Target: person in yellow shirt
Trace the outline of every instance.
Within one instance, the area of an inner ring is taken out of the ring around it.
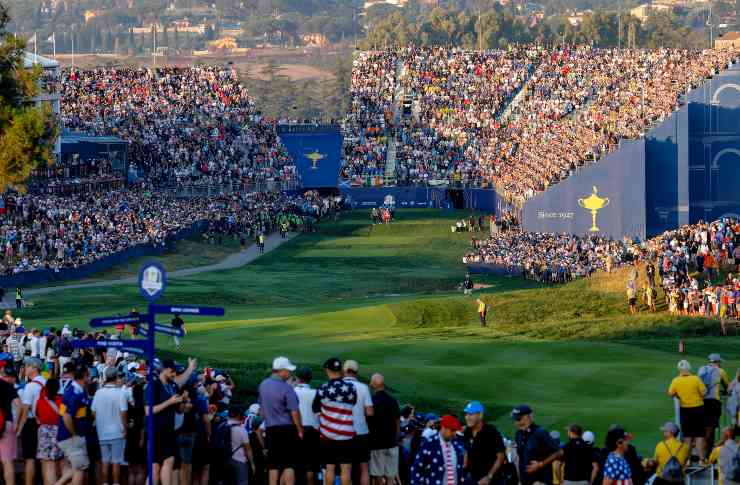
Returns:
[[[707,389],[704,396],[704,404],[706,417],[707,419],[705,437],[707,450],[712,450],[714,447],[715,431],[719,427],[722,411],[721,394],[727,391],[730,385],[730,380],[726,372],[721,367],[722,357],[717,353],[713,353],[708,356],[708,364],[700,368],[697,375],[702,381]]]
[[[679,430],[677,425],[672,422],[667,422],[664,426],[660,428],[663,433],[664,440],[656,445],[653,459],[656,466],[656,479],[653,485],[664,485],[676,482],[670,482],[667,477],[663,476],[666,465],[672,458],[676,458],[684,471],[688,460],[690,451],[689,447],[679,440],[677,438]]]
[[[487,312],[487,307],[486,303],[479,298],[475,301],[478,305],[478,312],[480,320],[481,326],[481,327],[485,327],[487,324],[486,320]]]
[[[721,467],[719,464],[719,455],[721,451],[722,447],[721,445],[715,447],[710,454],[708,460],[709,463],[717,466],[718,476],[718,485],[724,485],[723,475],[722,472]]]
[[[680,427],[685,445],[690,449],[695,445],[699,451],[700,458],[703,463],[707,456],[705,445],[705,436],[706,420],[704,404],[704,396],[706,392],[706,388],[702,381],[695,375],[691,374],[691,364],[686,360],[681,360],[678,364],[679,375],[673,379],[668,390],[668,396],[678,398],[680,406]]]

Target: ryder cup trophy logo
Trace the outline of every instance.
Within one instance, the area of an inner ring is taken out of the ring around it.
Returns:
[[[593,191],[590,196],[584,199],[578,199],[578,205],[591,212],[592,220],[592,225],[589,232],[599,232],[600,230],[596,224],[596,220],[598,211],[609,205],[611,199],[598,196],[597,188],[593,185]]]
[[[140,286],[142,291],[146,293],[149,297],[153,297],[163,291],[164,285],[163,273],[161,269],[155,265],[151,265],[144,268],[142,272]]]
[[[325,155],[324,155],[317,151],[319,150],[315,150],[311,153],[309,153],[304,156],[312,162],[311,169],[315,170],[319,167],[317,166],[319,161],[325,158]]]

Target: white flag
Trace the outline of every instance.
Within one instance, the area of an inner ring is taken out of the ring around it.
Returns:
[[[34,42],[33,43],[35,44],[37,40],[37,35],[35,32],[34,35],[30,38],[28,39],[28,43]]]
[[[55,41],[55,35],[53,32],[52,35],[48,37],[46,41],[52,43]]]

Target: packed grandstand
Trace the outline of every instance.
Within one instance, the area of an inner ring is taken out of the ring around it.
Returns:
[[[505,412],[513,419],[509,440],[491,424],[484,424],[485,407],[475,400],[456,410],[466,421],[400,405],[387,390],[383,375],[363,376],[370,386],[358,381],[359,363],[331,358],[319,366],[329,381],[312,389],[312,367],[298,369],[285,357],[276,358],[252,402],[235,402],[236,384],[227,371],[155,360],[156,484],[271,484],[316,483],[321,472],[327,485],[357,483],[439,485],[569,484],[642,485],[652,476],[655,484],[682,483],[687,465],[716,460],[725,485],[740,481],[734,426],[724,430],[720,444],[705,440],[709,428],[713,437],[722,412],[736,425],[740,408],[740,384],[721,370],[722,359],[714,353],[696,375],[683,359],[668,392],[685,412],[661,428],[664,436],[652,459],[640,460],[625,428],[615,425],[598,437],[574,423],[563,441],[536,425],[532,408],[521,404]],[[313,231],[315,223],[348,207],[344,198],[303,189],[298,169],[278,136],[277,121],[265,118],[232,67],[70,69],[63,73],[61,121],[65,129],[88,134],[121,137],[128,145],[129,172],[117,174],[108,160],[94,159],[36,171],[26,193],[5,193],[2,206],[0,272],[4,275],[78,267],[138,245],[165,245],[181,231],[201,223],[205,233],[256,241],[275,231]],[[533,44],[480,52],[449,48],[401,48],[358,54],[353,64],[350,110],[341,122],[343,135],[341,177],[352,186],[457,186],[491,188],[517,205],[617,148],[620,140],[638,138],[680,106],[683,94],[735,62],[735,53],[715,50],[619,50],[573,45],[550,50]],[[0,356],[0,417],[4,427],[0,447],[5,483],[15,484],[14,458],[23,458],[25,483],[82,483],[85,477],[103,484],[144,484],[144,377],[148,364],[135,355],[111,349],[74,349],[73,340],[136,338],[137,328],[119,328],[110,333],[92,333],[68,327],[48,328],[16,318],[8,311],[0,324],[5,353]],[[726,219],[686,226],[645,241],[523,232],[514,215],[506,213],[503,225],[489,218],[489,235],[475,239],[461,261],[468,266],[493,266],[546,283],[562,283],[621,266],[633,267],[626,290],[631,306],[638,291],[651,292],[659,286],[673,314],[736,317],[740,279],[740,222]],[[216,195],[181,197],[184,186],[217,187]],[[372,211],[373,224],[391,224],[393,206]],[[485,229],[484,216],[452,229]],[[25,302],[20,288],[15,295],[19,311]],[[715,401],[729,395],[724,411]]]

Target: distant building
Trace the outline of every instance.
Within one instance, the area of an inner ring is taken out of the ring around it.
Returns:
[[[403,7],[409,0],[365,0],[364,7],[363,7],[365,11],[374,6],[379,5],[390,5],[399,7]]]
[[[646,3],[634,8],[630,10],[631,15],[639,20],[644,23],[652,14],[659,12],[667,11],[669,12],[673,10],[675,6],[664,3],[656,3],[648,4]]]
[[[304,34],[300,36],[302,42],[310,46],[324,47],[329,45],[329,41],[327,37],[320,33],[307,33],[309,34]]]
[[[731,50],[740,51],[740,32],[735,31],[731,32],[728,32],[719,37],[715,39],[714,44],[715,49],[724,49]]]
[[[237,43],[235,37],[223,37],[208,43],[208,47],[209,51],[218,51],[229,50],[237,48]]]
[[[60,113],[60,64],[55,60],[26,51],[23,60],[25,69],[31,69],[35,66],[41,66],[43,72],[39,81],[40,92],[32,100],[36,106],[49,106],[54,114],[58,117]],[[61,152],[61,145],[58,139],[55,146],[55,153],[58,157]]]

